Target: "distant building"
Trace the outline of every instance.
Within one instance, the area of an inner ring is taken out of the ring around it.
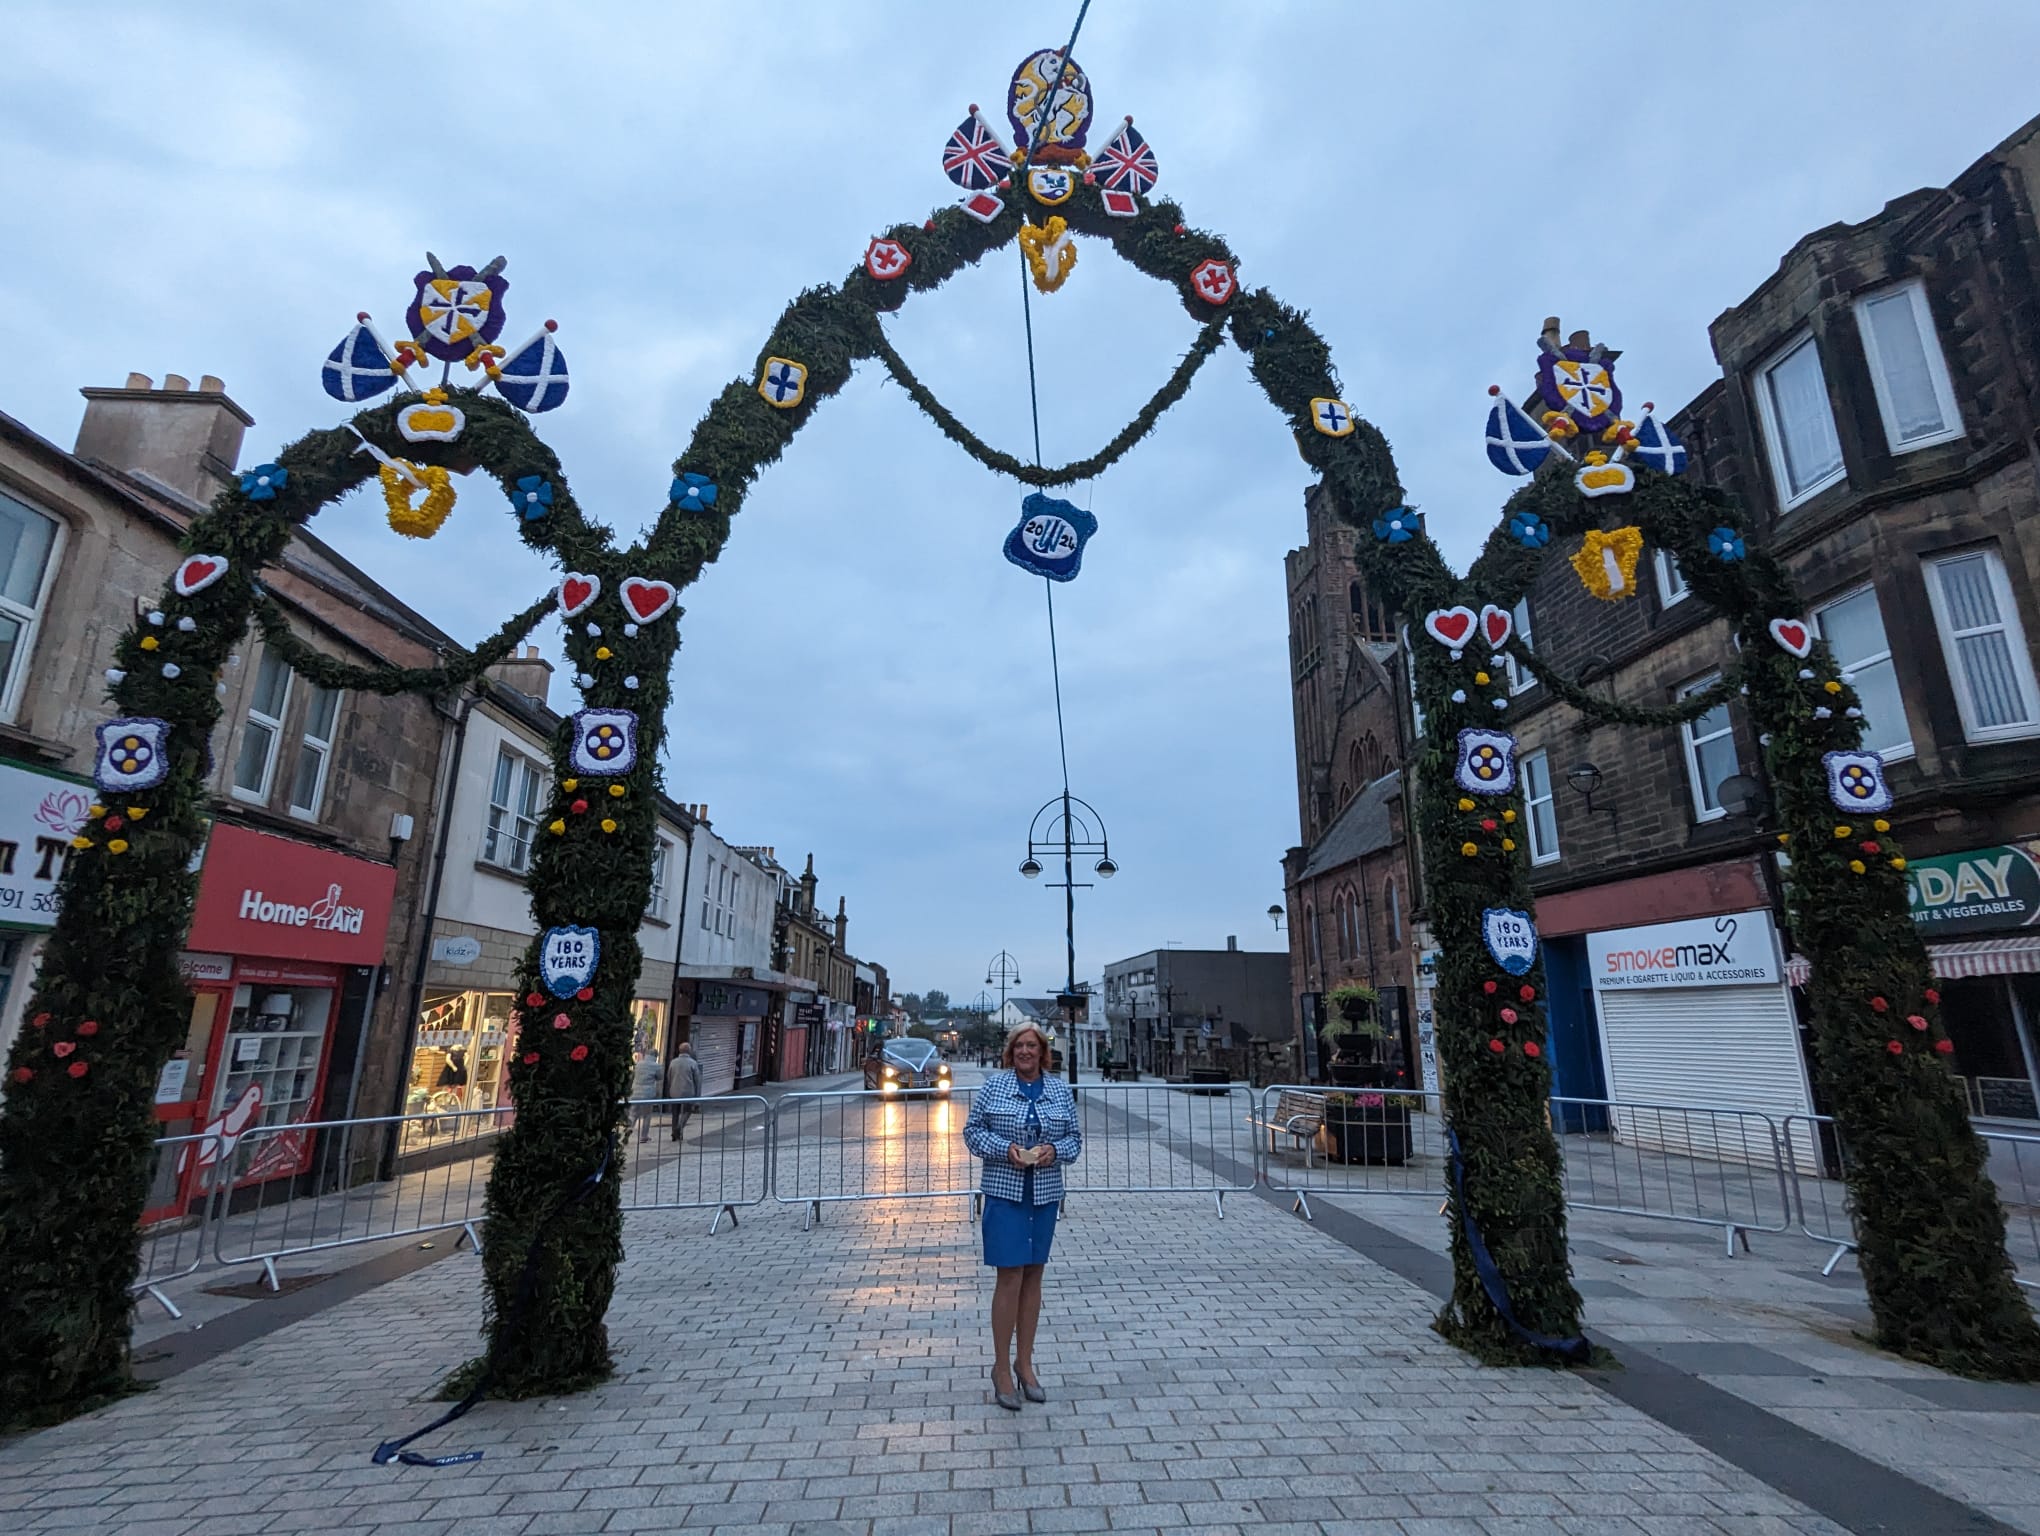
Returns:
[[[1294,1065],[1290,957],[1279,952],[1241,950],[1230,937],[1220,950],[1160,949],[1108,963],[1104,969],[1104,1008],[1112,1057],[1154,1074],[1177,1074],[1193,1064],[1237,1063],[1243,1073],[1252,1054],[1271,1071]]]

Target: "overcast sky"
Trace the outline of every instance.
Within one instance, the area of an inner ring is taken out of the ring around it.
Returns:
[[[549,6],[15,4],[0,79],[0,177],[10,230],[0,257],[1,408],[68,444],[88,385],[214,372],[254,418],[244,465],[345,413],[319,389],[319,363],[362,308],[395,333],[426,248],[450,264],[508,256],[508,343],[553,316],[575,381],[566,407],[539,419],[589,512],[632,536],[661,508],[674,459],[711,396],[749,366],[778,312],[803,287],[841,280],[874,231],[953,199],[939,152],[971,101],[1004,131],[1003,87],[1022,55],[1064,40],[1076,3],[1027,8],[918,2]],[[1449,556],[1464,565],[1509,489],[1478,445],[1488,383],[1526,386],[1547,313],[1622,348],[1625,392],[1676,407],[1714,376],[1706,323],[1761,282],[1800,235],[1952,177],[2039,110],[2040,7],[2027,0],[1622,7],[1594,19],[1511,4],[1095,2],[1077,49],[1105,128],[1131,112],[1161,158],[1160,189],[1241,253],[1241,278],[1309,311],[1332,347],[1347,399],[1383,428]],[[1030,815],[1060,788],[1042,586],[999,556],[1023,493],[953,448],[873,366],[816,415],[748,500],[723,557],[687,594],[665,785],[732,841],[772,844],[794,869],[812,849],[826,904],[848,895],[852,949],[889,966],[896,987],[974,997],[997,950],[1019,957],[1027,993],[1052,991],[1063,970],[1061,894],[1017,877]],[[1142,447],[1074,497],[1100,519],[1079,580],[1056,593],[1072,788],[1104,814],[1122,875],[1078,897],[1078,977],[1152,946],[1273,948],[1282,851],[1297,840],[1282,554],[1302,540],[1305,466],[1230,347]],[[1059,463],[1095,451],[1164,379],[1195,330],[1174,297],[1087,242],[1068,286],[1034,303],[1045,457]],[[516,541],[501,496],[476,482],[432,543],[400,540],[363,496],[327,510],[315,530],[455,636],[473,642],[553,580]],[[980,436],[1019,455],[1029,446],[1018,255],[1003,253],[887,322],[899,351]],[[575,705],[563,667],[551,702]]]

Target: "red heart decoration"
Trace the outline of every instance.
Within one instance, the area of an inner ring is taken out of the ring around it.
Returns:
[[[1769,622],[1769,633],[1779,645],[1794,657],[1803,659],[1809,655],[1812,647],[1813,636],[1809,626],[1803,620],[1791,619],[1775,619]]]
[[[1471,608],[1456,606],[1449,609],[1434,610],[1426,616],[1424,623],[1427,632],[1436,640],[1454,650],[1462,648],[1475,631],[1479,618]]]
[[[226,556],[213,554],[195,554],[184,558],[173,575],[173,589],[181,596],[188,597],[216,582],[226,571],[230,562]]]
[[[1481,631],[1491,649],[1497,649],[1510,637],[1513,627],[1513,617],[1509,610],[1488,603],[1480,612]]]
[[[590,606],[601,590],[600,576],[571,572],[564,573],[559,590],[559,606],[563,617],[573,618]]]
[[[77,1048],[75,1042],[69,1041],[58,1041],[53,1044],[52,1051],[60,1059],[71,1055]]]
[[[677,598],[677,589],[667,582],[629,576],[621,583],[621,594],[627,608],[639,623],[648,623],[664,615],[673,605]]]

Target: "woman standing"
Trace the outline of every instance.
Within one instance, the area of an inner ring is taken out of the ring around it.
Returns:
[[[1047,1401],[1034,1367],[1033,1350],[1040,1313],[1042,1278],[1064,1189],[1062,1167],[1081,1156],[1081,1135],[1071,1087],[1046,1072],[1049,1051],[1046,1036],[1032,1024],[1021,1024],[1008,1035],[999,1069],[977,1089],[963,1133],[968,1148],[982,1163],[984,1262],[997,1270],[992,1311],[995,1354],[992,1374],[995,1400],[1001,1407],[1018,1412],[1023,1400]]]

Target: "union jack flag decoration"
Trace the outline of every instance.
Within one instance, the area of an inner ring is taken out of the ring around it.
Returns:
[[[1149,194],[1158,179],[1159,171],[1156,155],[1128,117],[1117,134],[1100,152],[1091,170],[1100,187],[1143,195]]]
[[[943,171],[952,181],[967,191],[977,191],[993,187],[1012,170],[1011,157],[973,106],[969,115],[952,134],[944,152]]]

